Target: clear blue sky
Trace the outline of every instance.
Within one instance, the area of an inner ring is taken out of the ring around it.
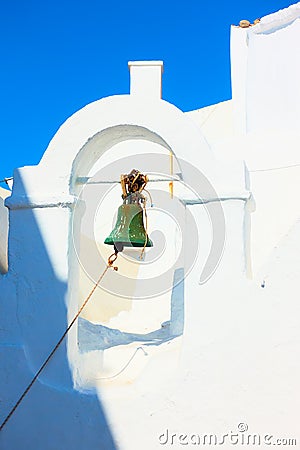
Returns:
[[[229,34],[231,24],[236,24],[242,19],[253,20],[288,6],[294,2],[286,0],[211,1],[195,0],[132,0],[126,1],[114,0],[54,0],[50,1],[32,0],[2,0],[0,23],[1,47],[0,95],[1,101],[1,140],[0,179],[12,175],[14,168],[38,163],[48,144],[60,125],[73,113],[88,103],[105,96],[129,92],[129,73],[127,67],[127,60],[159,59],[164,61],[163,97],[184,111],[191,110],[231,98],[230,77]]]

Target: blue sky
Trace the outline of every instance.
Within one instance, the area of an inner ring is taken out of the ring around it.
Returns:
[[[164,61],[163,97],[184,111],[188,111],[231,98],[229,40],[230,24],[236,24],[242,19],[253,20],[288,6],[293,3],[285,0],[212,1],[192,0],[150,0],[109,1],[99,0],[54,0],[50,1],[30,0],[2,0],[0,24],[1,48],[0,95],[1,101],[1,124],[0,179],[11,176],[15,167],[37,164],[51,139],[59,127],[71,114],[92,101],[109,95],[129,93],[129,74],[127,66],[128,60],[160,59]]]

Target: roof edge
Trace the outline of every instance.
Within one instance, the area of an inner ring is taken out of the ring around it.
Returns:
[[[277,30],[285,27],[293,22],[299,18],[300,18],[300,2],[292,5],[286,8],[280,10],[274,13],[268,15],[261,18],[260,22],[254,26],[248,29],[249,32],[255,34],[267,34],[273,32]]]

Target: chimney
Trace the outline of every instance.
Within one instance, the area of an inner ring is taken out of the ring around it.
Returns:
[[[128,63],[130,74],[130,94],[136,96],[142,97],[145,99],[162,99],[162,85],[163,61],[129,61]]]

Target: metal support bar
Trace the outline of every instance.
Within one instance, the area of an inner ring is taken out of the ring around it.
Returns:
[[[101,184],[119,184],[122,182],[119,180],[106,180],[92,181],[88,181],[93,177],[77,177],[76,182],[78,184],[88,184],[92,185]],[[182,182],[183,180],[178,176],[176,177],[169,177],[153,179],[148,179],[148,183],[158,182],[162,182],[167,181],[165,182],[175,181]]]

